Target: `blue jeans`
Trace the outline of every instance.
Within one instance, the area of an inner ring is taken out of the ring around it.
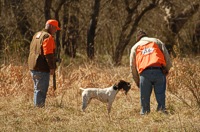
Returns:
[[[150,97],[152,92],[152,88],[154,87],[154,91],[156,99],[158,104],[157,107],[157,111],[161,110],[165,110],[165,102],[166,94],[165,96],[166,88],[166,76],[162,73],[161,69],[146,69],[148,70],[144,70],[140,75],[140,98],[142,110],[141,108],[141,114],[149,113],[150,111]]]
[[[37,71],[31,70],[31,74],[34,84],[34,105],[38,107],[43,107],[45,104],[46,96],[48,89],[49,85],[50,73]]]

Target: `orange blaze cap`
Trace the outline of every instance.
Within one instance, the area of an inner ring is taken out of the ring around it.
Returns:
[[[47,21],[46,24],[49,24],[55,26],[57,30],[61,30],[60,29],[58,25],[58,21],[56,20],[51,19]]]

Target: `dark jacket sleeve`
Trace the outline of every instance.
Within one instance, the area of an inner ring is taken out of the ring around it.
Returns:
[[[45,56],[45,57],[49,67],[49,69],[56,69],[55,58],[54,59],[54,54],[48,54],[46,55]]]

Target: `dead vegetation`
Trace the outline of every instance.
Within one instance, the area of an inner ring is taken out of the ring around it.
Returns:
[[[122,91],[118,94],[114,102],[110,116],[107,115],[106,109],[106,105],[98,102],[97,100],[93,100],[85,113],[81,112],[81,97],[79,87],[106,87],[112,85],[120,79],[123,79],[132,82],[131,76],[129,76],[129,69],[128,64],[120,67],[113,67],[105,64],[85,62],[81,64],[72,63],[66,67],[61,66],[57,71],[57,89],[55,93],[52,90],[52,80],[51,80],[45,108],[39,109],[33,107],[33,85],[27,66],[1,65],[0,70],[0,119],[0,131],[60,131],[139,131],[187,131],[196,132],[200,130],[200,115],[199,106],[200,90],[199,92],[200,84],[199,77],[200,79],[200,58],[196,57],[195,58],[173,59],[173,69],[168,77],[167,100],[167,107],[170,115],[166,115],[155,112],[156,106],[156,101],[153,93],[151,99],[151,113],[147,116],[139,116],[140,106],[139,91],[133,83],[130,91],[126,97]]]

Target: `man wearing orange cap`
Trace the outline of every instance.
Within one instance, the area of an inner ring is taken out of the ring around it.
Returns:
[[[137,43],[132,47],[130,57],[130,69],[133,76],[133,78],[136,84],[140,89],[140,93],[141,109],[140,115],[148,114],[150,111],[150,98],[152,91],[152,86],[154,89],[154,91],[158,105],[157,106],[157,111],[161,111],[165,113],[166,113],[165,99],[166,83],[166,76],[172,66],[169,54],[163,42],[162,43],[159,39],[148,37],[147,38],[147,34],[144,31],[140,30],[137,33]]]
[[[55,73],[56,65],[55,57],[54,56],[56,47],[53,35],[55,34],[57,30],[61,30],[60,29],[58,25],[58,21],[56,20],[51,19],[46,22],[45,29],[42,29],[44,30],[38,32],[34,35],[30,45],[30,51],[28,59],[28,64],[31,74],[34,84],[34,105],[38,107],[44,107],[45,105],[46,95],[48,90],[49,84],[50,75],[52,75]]]

